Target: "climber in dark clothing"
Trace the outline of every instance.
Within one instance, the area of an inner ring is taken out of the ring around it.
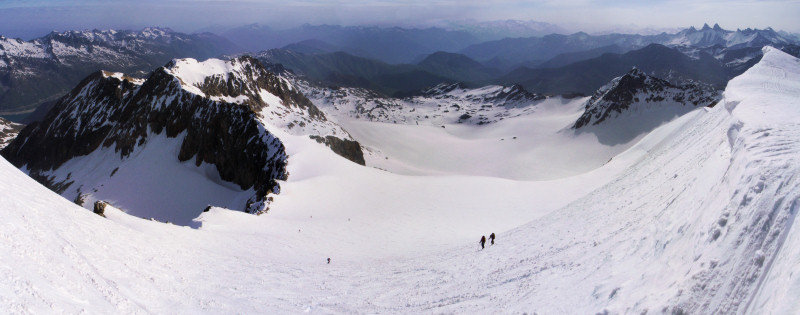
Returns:
[[[495,236],[494,232],[493,234],[492,232],[489,237],[490,240],[492,245],[494,244]]]
[[[484,236],[482,236],[480,240],[480,243],[483,250],[485,247],[486,237]]]

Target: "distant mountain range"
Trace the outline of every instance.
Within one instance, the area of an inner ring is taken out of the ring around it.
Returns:
[[[256,24],[252,24],[224,31],[221,35],[247,50],[253,52],[283,47],[292,44],[289,48],[301,52],[310,52],[307,47],[314,46],[314,52],[328,52],[343,51],[353,55],[395,64],[408,63],[422,56],[438,51],[457,51],[471,45],[482,41],[469,32],[460,30],[448,30],[433,27],[421,29],[413,28],[361,26],[317,25],[303,25],[299,27],[283,30],[275,30],[269,27]],[[312,44],[303,48],[298,48],[303,43]]]
[[[675,82],[682,80],[695,80],[709,83],[719,89],[723,88],[730,77],[729,73],[722,63],[709,55],[704,54],[698,59],[692,59],[676,49],[657,44],[652,44],[647,47],[622,54],[608,54],[556,68],[520,68],[500,78],[500,82],[521,84],[531,91],[552,94],[573,93],[590,94],[609,81],[635,67],[646,73],[671,80]]]
[[[633,67],[675,82],[688,79],[702,81],[721,89],[732,76],[738,75],[757,62],[763,45],[772,45],[790,52],[797,42],[794,37],[768,28],[764,30],[750,29],[732,31],[724,30],[719,25],[705,26],[701,29],[689,28],[674,34],[663,33],[655,35],[612,34],[595,36],[584,33],[568,35],[551,34],[543,37],[509,38],[472,45],[457,53],[442,51],[419,57],[412,63],[398,65],[360,59],[348,53],[332,53],[331,50],[347,51],[321,40],[309,40],[285,46],[283,50],[291,52],[259,54],[263,61],[283,64],[288,68],[317,81],[344,86],[369,88],[390,95],[410,95],[434,84],[438,79],[442,82],[464,82],[472,86],[491,84],[521,84],[532,92],[552,94],[571,93],[589,94],[613,78],[622,75]],[[407,78],[412,73],[417,77],[412,82],[396,78]]]
[[[644,47],[651,44],[659,44],[671,47],[679,47],[686,50],[705,49],[713,47],[724,47],[730,49],[736,49],[748,47],[762,47],[766,45],[771,45],[779,48],[792,44],[798,44],[797,38],[777,32],[770,28],[762,30],[756,29],[750,29],[731,31],[722,29],[717,23],[712,28],[706,24],[701,30],[691,27],[674,34],[663,33],[655,35],[621,34],[591,35],[581,32],[569,35],[553,34],[541,37],[513,38],[485,42],[469,46],[460,52],[480,62],[489,62],[493,60],[499,60],[509,63],[523,63],[527,61],[537,60],[544,61],[563,53],[587,51],[613,45],[617,46],[624,52]]]
[[[284,49],[272,49],[254,55],[263,62],[273,64],[280,64],[312,81],[322,84],[350,87],[368,88],[382,93],[386,95],[403,96],[415,94],[426,88],[443,83],[464,82],[468,83],[489,81],[499,76],[502,72],[487,67],[461,54],[438,52],[427,56],[416,64],[390,64],[375,60],[352,55],[345,52],[323,53],[305,53]]]
[[[444,21],[436,25],[447,30],[455,30],[468,32],[482,41],[497,40],[507,38],[542,36],[556,33],[565,34],[569,32],[557,25],[549,23],[530,20],[525,21],[509,19],[507,20],[483,21],[468,20],[452,21]]]
[[[91,73],[103,69],[111,71],[122,71],[136,75],[138,71],[149,71],[156,67],[163,65],[173,58],[190,57],[204,59],[222,54],[240,51],[234,44],[219,36],[209,33],[187,35],[163,28],[146,28],[139,31],[125,31],[105,30],[53,32],[43,37],[28,41],[7,38],[0,36],[0,112],[5,113],[30,111],[45,102],[52,101],[64,95],[82,79]]]

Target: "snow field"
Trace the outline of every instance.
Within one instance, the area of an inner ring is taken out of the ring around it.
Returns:
[[[592,171],[548,181],[526,181],[476,174],[472,169],[443,175],[411,176],[360,167],[337,156],[304,136],[292,136],[279,130],[274,133],[286,144],[291,175],[266,215],[254,216],[215,207],[196,220],[200,230],[141,220],[110,208],[105,220],[47,190],[4,161],[0,162],[0,251],[0,309],[8,313],[71,313],[86,312],[161,313],[523,313],[557,314],[670,312],[786,314],[795,312],[800,301],[797,254],[800,237],[793,225],[800,202],[799,123],[800,99],[794,89],[800,70],[796,59],[767,48],[763,62],[731,82],[724,100],[714,109],[698,109],[641,136]],[[495,231],[498,244],[479,251],[478,238]],[[424,145],[434,148],[450,136],[437,130]],[[785,77],[771,74],[775,69],[785,70]],[[426,173],[440,166],[422,165]],[[393,152],[390,146],[377,149]]]

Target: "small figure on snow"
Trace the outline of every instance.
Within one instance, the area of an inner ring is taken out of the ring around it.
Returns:
[[[327,258],[327,264],[330,264],[331,260],[331,258]]]
[[[494,245],[495,235],[494,233],[491,233],[489,237],[490,241],[491,241],[491,245]]]
[[[480,240],[480,243],[483,250],[485,247],[486,237],[484,236],[482,236]]]

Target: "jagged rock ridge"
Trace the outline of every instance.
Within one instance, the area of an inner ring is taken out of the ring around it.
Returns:
[[[713,106],[721,97],[719,91],[708,85],[696,82],[690,82],[680,85],[675,85],[665,80],[650,76],[635,68],[634,68],[623,76],[616,78],[593,94],[591,98],[586,102],[584,114],[577,119],[572,128],[577,129],[591,125],[596,125],[619,116],[627,112],[642,110],[646,107],[655,107],[662,108],[667,106],[682,109],[683,113],[700,106]]]

